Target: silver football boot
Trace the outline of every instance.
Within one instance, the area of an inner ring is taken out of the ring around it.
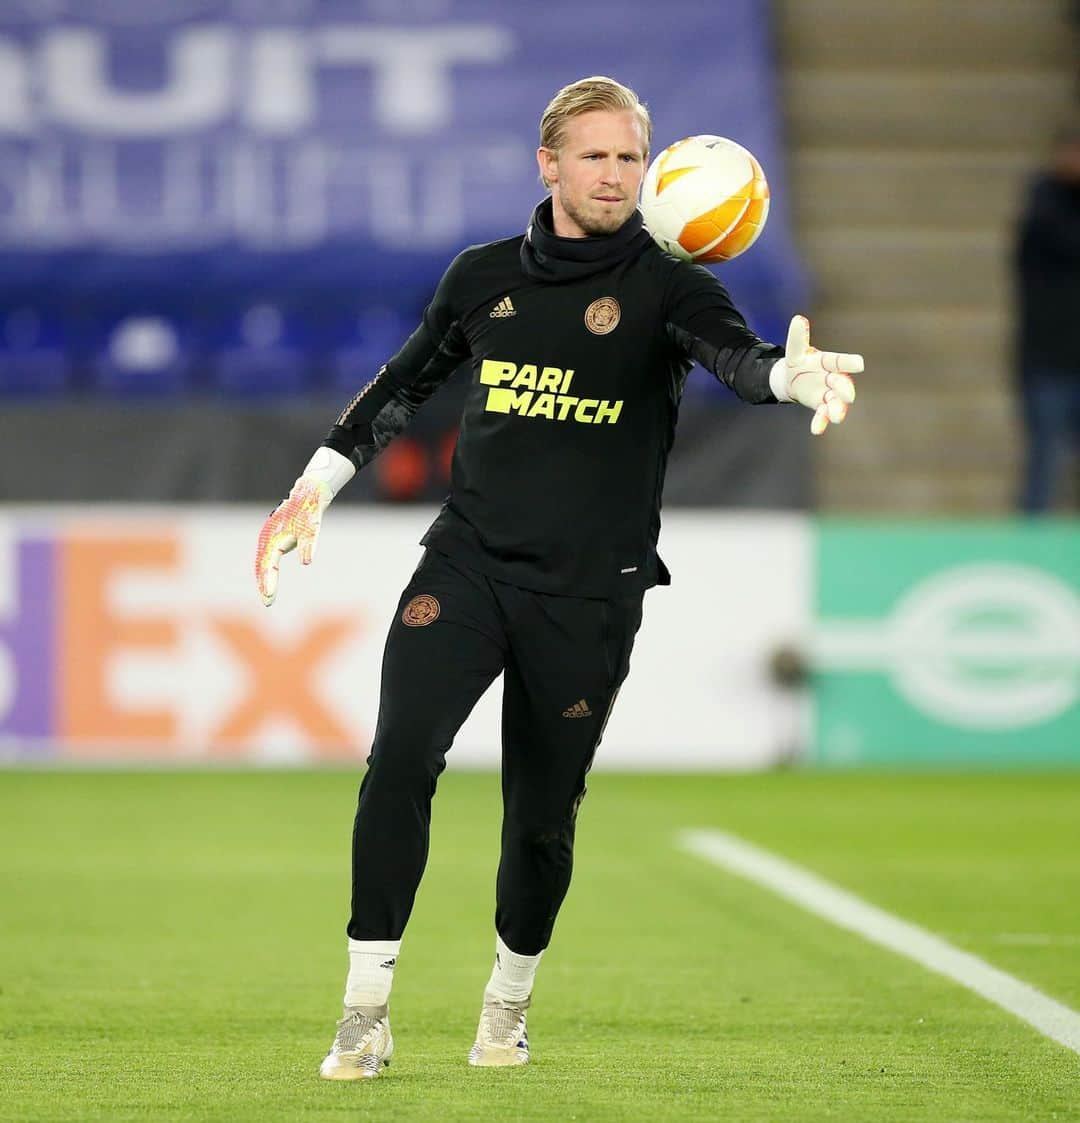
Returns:
[[[320,1076],[326,1079],[341,1080],[368,1079],[378,1077],[389,1064],[393,1053],[393,1041],[388,1018],[388,1007],[344,1007],[344,1015],[337,1023],[337,1031],[330,1051],[320,1066]]]
[[[530,1003],[529,999],[520,1002],[510,1002],[500,999],[486,991],[475,1042],[468,1055],[468,1063],[472,1066],[487,1067],[524,1065],[529,1062],[529,1049],[526,1025],[526,1011]]]

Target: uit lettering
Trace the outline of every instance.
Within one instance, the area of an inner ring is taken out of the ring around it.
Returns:
[[[624,401],[573,396],[570,391],[575,371],[548,366],[538,367],[532,364],[517,365],[511,362],[484,359],[481,367],[480,383],[489,387],[485,410],[504,414],[515,413],[523,417],[562,421],[573,421],[586,424],[617,423]]]

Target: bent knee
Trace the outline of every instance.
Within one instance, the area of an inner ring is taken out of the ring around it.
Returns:
[[[384,785],[396,786],[436,780],[445,768],[445,751],[443,747],[407,738],[378,736],[367,760],[369,782]]]
[[[528,848],[540,849],[572,841],[574,832],[574,819],[571,817],[560,820],[535,823],[508,823],[505,832],[505,842]]]

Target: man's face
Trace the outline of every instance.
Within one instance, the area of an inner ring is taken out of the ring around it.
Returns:
[[[567,122],[564,143],[558,150],[539,148],[538,158],[541,174],[551,185],[556,234],[572,237],[610,234],[624,224],[636,207],[648,155],[643,134],[635,113],[631,110],[593,110],[574,117]]]

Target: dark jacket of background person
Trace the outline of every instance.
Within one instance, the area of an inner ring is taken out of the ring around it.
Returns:
[[[1018,360],[1021,393],[1028,438],[1028,453],[1021,505],[1026,511],[1037,512],[1053,507],[1065,461],[1080,445],[1080,122],[1060,132],[1050,167],[1033,181],[1020,225],[1018,251]]]
[[[1019,255],[1020,277],[1020,304],[1019,341],[1023,371],[1032,366],[1071,371],[1074,376],[1080,373],[1080,244],[1080,179],[1070,182],[1045,173],[1037,178],[1032,186],[1021,228]],[[1075,143],[1080,148],[1080,136]]]

